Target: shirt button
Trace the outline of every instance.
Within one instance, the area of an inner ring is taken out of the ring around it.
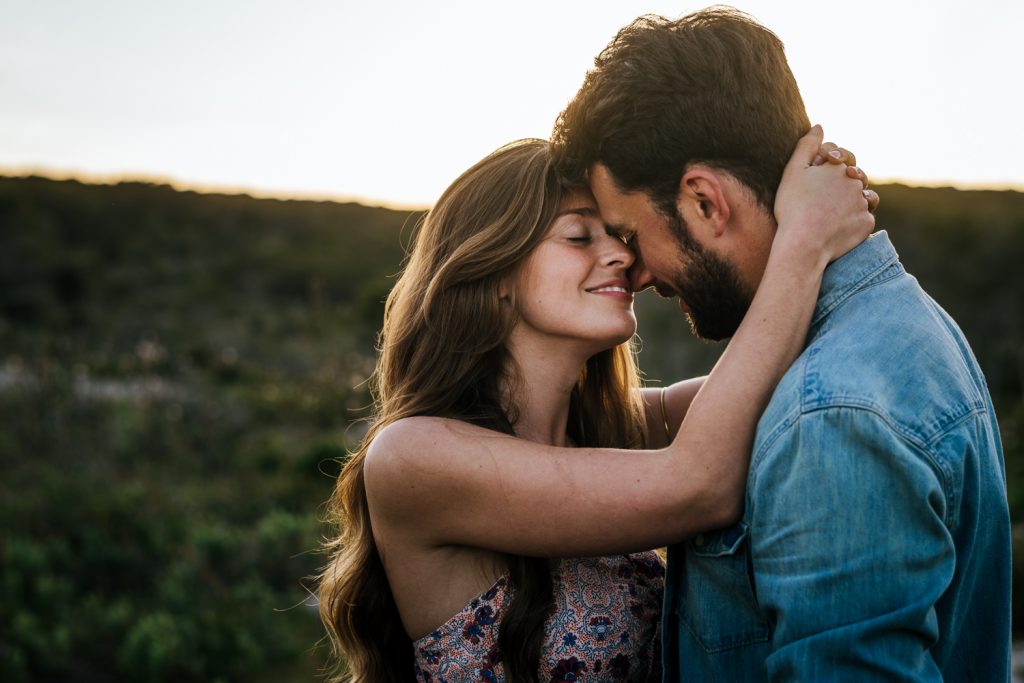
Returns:
[[[699,534],[695,539],[694,542],[696,546],[701,547],[704,545],[704,538],[703,534]]]

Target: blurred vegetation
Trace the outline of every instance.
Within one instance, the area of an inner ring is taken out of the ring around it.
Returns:
[[[372,369],[374,338],[388,290],[419,215],[360,205],[199,194],[148,184],[93,185],[36,178],[0,178],[0,538],[0,681],[308,681],[316,677],[325,655],[308,579],[324,561],[315,551],[322,530],[319,518],[340,458],[358,440],[369,401],[365,381]],[[985,369],[1001,418],[1014,520],[1024,522],[1024,270],[1024,194],[883,186],[878,226],[888,229],[907,266],[961,324]],[[637,300],[644,348],[640,362],[650,378],[667,381],[708,370],[721,348],[693,341],[675,305],[646,294]],[[1024,597],[1024,566],[1017,567],[1016,595]],[[1024,627],[1023,602],[1015,604],[1015,627]]]

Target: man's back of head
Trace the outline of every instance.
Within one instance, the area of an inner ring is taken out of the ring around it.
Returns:
[[[595,162],[606,165],[623,191],[643,190],[660,210],[671,216],[680,179],[688,163],[699,162],[726,170],[752,189],[759,203],[770,212],[781,175],[795,143],[810,127],[799,90],[787,64],[781,40],[747,15],[731,8],[713,7],[673,20],[651,15],[641,17],[622,29],[596,59],[579,92],[558,118],[552,136],[557,167],[570,182],[582,182]]]

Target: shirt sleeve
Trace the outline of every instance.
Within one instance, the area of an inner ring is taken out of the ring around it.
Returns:
[[[756,456],[748,493],[753,568],[757,601],[773,625],[772,651],[766,663],[770,681],[941,681],[941,674],[929,652],[939,636],[935,606],[953,579],[955,564],[953,539],[946,525],[948,499],[938,467],[920,447],[901,435],[874,412],[854,407],[834,407],[803,414]]]

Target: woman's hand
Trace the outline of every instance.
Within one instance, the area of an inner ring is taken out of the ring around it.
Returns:
[[[813,165],[822,148],[823,130],[817,125],[799,141],[785,170],[776,197],[774,211],[778,226],[774,248],[783,247],[806,257],[823,267],[862,242],[874,228],[874,217],[870,212],[872,192],[865,189],[859,169],[848,166],[827,149],[825,157],[836,162]],[[850,158],[849,153],[839,152],[840,157]]]
[[[867,176],[860,167],[856,165],[856,158],[854,153],[831,142],[824,142],[820,146],[812,161],[812,166],[819,166],[825,163],[840,164],[846,165],[846,172],[849,177],[859,179],[862,183],[865,190],[869,187]],[[875,191],[865,191],[864,195],[868,202],[870,212],[874,213],[880,201],[879,195]]]

